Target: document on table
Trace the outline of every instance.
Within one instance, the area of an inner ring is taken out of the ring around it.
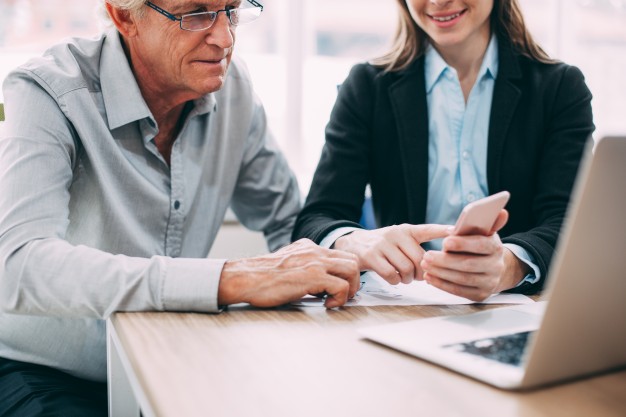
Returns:
[[[376,306],[391,305],[402,306],[425,305],[448,305],[473,304],[473,301],[447,293],[422,281],[414,281],[408,284],[391,285],[376,273],[369,271],[361,276],[361,286],[355,297],[347,302],[344,306]],[[525,304],[535,302],[526,295],[501,293],[495,294],[480,304]],[[318,297],[307,296],[291,305],[307,307],[323,306],[324,300]]]

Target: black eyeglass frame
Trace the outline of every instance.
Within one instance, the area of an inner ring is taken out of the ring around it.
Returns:
[[[237,10],[237,8],[229,9],[222,9],[217,11],[196,13],[184,14],[179,17],[163,9],[150,1],[146,1],[146,5],[169,19],[173,21],[178,21],[181,30],[190,31],[198,31],[207,30],[211,28],[216,20],[220,12],[224,12],[228,18],[231,25],[236,26],[231,19],[231,14],[230,14],[232,10]],[[215,14],[216,17],[211,25],[205,28],[196,30],[192,30],[183,28],[182,23],[185,16],[193,16],[201,14]],[[260,13],[263,11],[264,7],[263,5],[255,0],[245,0],[251,4],[255,7],[260,9]]]

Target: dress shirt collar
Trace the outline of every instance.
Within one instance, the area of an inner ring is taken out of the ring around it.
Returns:
[[[108,32],[104,42],[100,66],[101,70],[101,88],[108,121],[109,129],[113,130],[135,121],[147,118],[153,119],[151,113],[142,96],[123,49],[120,36],[115,28]]]
[[[425,72],[426,90],[429,94],[437,83],[446,72],[453,70],[444,60],[433,46],[428,45],[425,55]],[[480,68],[477,79],[479,80],[484,76],[489,76],[496,79],[498,70],[498,48],[496,35],[492,35]]]
[[[116,29],[112,29],[107,34],[102,52],[101,63],[101,88],[108,121],[109,129],[113,130],[130,123],[144,119],[149,119],[155,124],[154,119],[142,95],[122,46],[121,36]],[[194,107],[190,117],[208,113],[217,110],[216,94],[210,93],[194,101]]]

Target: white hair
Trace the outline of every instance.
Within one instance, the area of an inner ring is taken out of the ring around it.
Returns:
[[[99,14],[103,21],[107,26],[111,26],[111,20],[105,6],[107,2],[113,6],[113,7],[129,11],[129,12],[134,13],[140,16],[142,15],[144,11],[143,7],[146,1],[147,0],[102,0],[98,6],[99,10]]]

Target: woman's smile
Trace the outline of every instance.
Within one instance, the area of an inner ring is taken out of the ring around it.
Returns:
[[[453,12],[443,12],[439,13],[427,14],[428,16],[435,25],[440,28],[445,28],[453,26],[459,22],[467,11],[467,8],[462,10]]]

